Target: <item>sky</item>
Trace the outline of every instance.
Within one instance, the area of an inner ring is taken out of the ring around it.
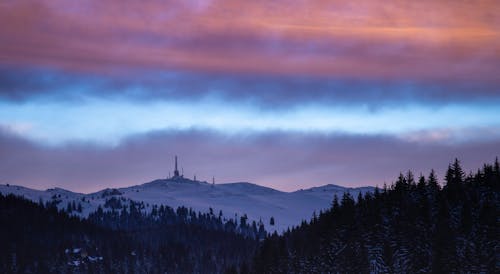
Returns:
[[[177,155],[186,177],[223,183],[246,181],[287,191],[327,184],[336,184],[350,187],[389,184],[402,172],[409,170],[427,175],[433,168],[442,176],[449,163],[458,157],[466,170],[474,170],[500,156],[500,6],[497,1],[426,1],[381,0],[339,1],[292,0],[240,1],[235,0],[131,1],[4,0],[0,2],[0,182],[42,189],[60,187],[81,192],[96,191],[103,188],[129,186],[167,177],[173,170],[173,157]]]

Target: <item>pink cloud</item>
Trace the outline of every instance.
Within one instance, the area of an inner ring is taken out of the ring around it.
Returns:
[[[490,81],[498,83],[498,72],[500,37],[498,30],[499,21],[497,16],[499,8],[495,1],[464,2],[456,1],[356,1],[296,1],[292,3],[276,1],[214,1],[202,6],[196,1],[95,1],[75,2],[59,1],[8,1],[1,4],[0,23],[4,27],[0,44],[0,62],[25,65],[45,65],[80,71],[109,72],[113,69],[124,68],[171,69],[205,71],[319,76],[326,77],[398,78]]]

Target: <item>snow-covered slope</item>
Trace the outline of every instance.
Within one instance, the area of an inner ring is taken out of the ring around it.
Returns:
[[[216,215],[221,210],[225,218],[239,218],[245,213],[250,221],[257,221],[262,220],[268,231],[276,231],[280,232],[292,226],[298,225],[303,220],[309,220],[314,213],[329,207],[335,194],[340,197],[344,192],[348,192],[355,196],[360,192],[365,193],[373,190],[373,187],[347,188],[335,185],[329,185],[291,192],[285,192],[245,182],[222,184],[210,184],[178,177],[173,179],[161,179],[140,185],[117,189],[106,189],[98,192],[87,194],[76,193],[58,188],[41,191],[18,186],[0,185],[0,192],[5,195],[10,193],[23,196],[36,202],[59,201],[58,207],[62,209],[74,202],[81,205],[82,213],[73,210],[73,214],[85,216],[96,210],[99,205],[104,206],[106,200],[115,197],[125,200],[142,201],[146,206],[146,210],[153,205],[167,205],[174,208],[181,206],[190,207],[197,211],[208,212],[211,207]],[[275,225],[271,226],[269,221],[272,216],[275,220]]]

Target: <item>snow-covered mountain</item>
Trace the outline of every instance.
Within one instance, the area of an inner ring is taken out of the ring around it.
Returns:
[[[43,191],[12,185],[0,185],[0,193],[5,195],[10,193],[21,196],[36,202],[58,201],[58,207],[63,210],[73,203],[81,206],[81,212],[74,210],[73,214],[85,216],[94,211],[100,206],[106,210],[105,202],[113,197],[120,199],[125,204],[131,200],[138,202],[144,202],[146,211],[153,205],[167,205],[174,208],[184,206],[202,212],[209,212],[210,208],[218,215],[221,210],[225,218],[239,218],[246,213],[249,221],[262,221],[268,231],[276,231],[280,232],[292,226],[298,225],[303,220],[309,220],[314,213],[329,207],[335,194],[340,197],[344,192],[348,192],[355,196],[360,192],[365,193],[373,190],[373,187],[347,188],[335,185],[328,185],[291,192],[284,192],[254,184],[244,182],[221,184],[210,184],[206,182],[195,181],[180,177],[168,179],[160,179],[140,185],[116,189],[107,189],[88,194],[77,193],[58,188],[50,189]],[[270,225],[270,217],[275,219],[275,225]]]

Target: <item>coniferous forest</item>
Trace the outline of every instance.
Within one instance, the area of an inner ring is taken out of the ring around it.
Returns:
[[[400,175],[393,185],[363,196],[353,197],[347,194],[334,198],[330,209],[320,214],[309,223],[304,223],[281,236],[274,234],[263,242],[254,260],[253,267],[254,273],[500,273],[499,217],[500,201],[499,197],[500,173],[498,160],[492,165],[485,165],[475,173],[465,174],[458,160],[448,167],[442,188],[434,172],[417,178],[410,172]]]
[[[247,224],[245,219],[224,221],[221,214],[208,213],[202,214],[183,207],[175,209],[165,206],[156,206],[148,213],[141,211],[143,204],[131,202],[124,207],[116,199],[107,201],[108,211],[100,208],[86,219],[75,218],[51,204],[35,203],[16,196],[0,196],[0,273],[496,273],[500,273],[499,218],[499,200],[500,172],[498,160],[492,165],[485,165],[475,173],[465,173],[457,159],[448,168],[444,181],[440,182],[433,170],[428,176],[415,177],[410,171],[400,175],[392,185],[355,197],[345,193],[342,197],[332,197],[331,208],[314,216],[311,220],[283,233],[267,235],[262,225]]]
[[[12,195],[4,196],[0,195],[0,273],[221,273],[235,265],[245,267],[257,248],[259,239],[266,237],[262,223],[258,229],[255,223],[247,224],[243,216],[239,223],[235,220],[223,221],[222,216],[211,213],[202,214],[180,206],[175,210],[167,206],[154,206],[151,212],[146,214],[140,210],[144,205],[132,202],[119,210],[106,211],[100,208],[86,219],[69,216],[66,211],[58,211],[54,204],[35,203]]]

